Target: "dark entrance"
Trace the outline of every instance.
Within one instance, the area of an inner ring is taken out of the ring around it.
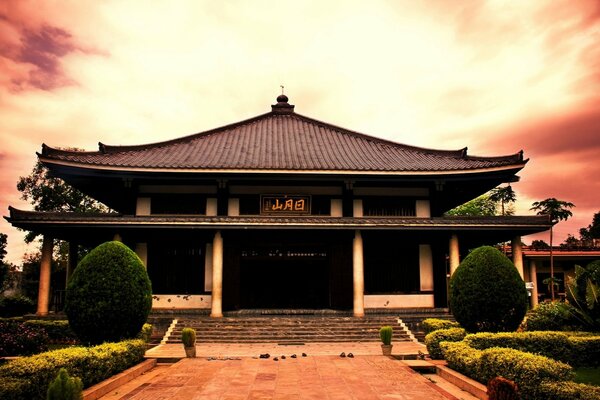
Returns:
[[[316,309],[329,307],[329,261],[326,249],[318,249],[314,247],[290,248],[265,248],[243,251],[240,259],[240,308],[301,308]]]

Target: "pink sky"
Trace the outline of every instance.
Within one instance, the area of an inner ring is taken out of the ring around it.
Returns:
[[[530,160],[514,187],[519,198],[517,214],[530,214],[531,202],[553,196],[576,204],[573,218],[556,226],[558,241],[588,225],[600,206],[600,6],[598,0],[498,1],[235,1],[45,1],[3,0],[0,5],[0,208],[6,216],[8,205],[28,209],[16,189],[17,177],[29,174],[43,142],[56,147],[77,147],[95,151],[98,141],[109,144],[137,144],[170,139],[248,118],[269,111],[282,83],[299,113],[375,136],[417,146],[450,149],[468,146],[470,154],[487,155],[511,154],[523,149]],[[9,259],[17,263],[27,249],[22,243],[22,235],[2,219],[0,231],[9,234]]]

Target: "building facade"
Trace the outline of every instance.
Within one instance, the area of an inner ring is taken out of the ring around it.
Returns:
[[[107,240],[121,240],[135,250],[145,264],[153,286],[155,308],[205,309],[218,318],[224,311],[246,309],[321,309],[352,310],[355,316],[364,316],[365,309],[443,307],[447,306],[447,280],[469,248],[512,240],[516,266],[524,276],[519,236],[550,229],[549,219],[538,216],[480,217],[446,217],[443,213],[503,183],[518,181],[517,173],[527,164],[522,152],[507,156],[479,157],[468,155],[466,148],[453,151],[433,150],[400,144],[365,135],[297,114],[285,95],[280,95],[269,113],[219,128],[164,142],[135,146],[112,146],[101,144],[96,152],[64,151],[43,145],[39,159],[51,172],[83,192],[104,203],[117,212],[104,214],[44,213],[10,209],[9,222],[18,227],[42,233],[49,242],[52,238],[66,239],[73,245],[95,245]],[[43,300],[48,295],[42,279],[39,298]],[[48,312],[41,306],[38,313]]]

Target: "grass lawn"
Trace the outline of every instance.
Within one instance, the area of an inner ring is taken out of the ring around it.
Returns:
[[[584,383],[593,385],[600,386],[600,367],[595,368],[589,367],[583,367],[574,369],[576,375],[574,381],[580,383]]]

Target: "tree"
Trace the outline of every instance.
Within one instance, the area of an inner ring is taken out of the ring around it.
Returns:
[[[597,240],[600,239],[600,211],[594,214],[592,222],[587,228],[582,228],[579,230],[580,236],[581,241],[590,246],[590,247],[594,247]]]
[[[107,207],[64,182],[62,179],[51,176],[48,169],[38,160],[29,176],[24,177],[20,177],[17,184],[18,191],[21,192],[21,199],[28,201],[33,205],[35,211],[41,211],[58,212],[62,211],[73,212],[104,212],[109,211]],[[26,235],[25,241],[29,243],[33,241],[38,234],[31,232]]]
[[[7,253],[6,249],[7,243],[7,235],[3,233],[0,233],[0,293],[2,292],[6,281],[8,280],[10,269],[9,264],[5,263],[4,258]]]
[[[501,204],[501,216],[514,214],[514,210],[509,210],[505,209],[505,205],[507,205],[516,202],[516,195],[512,188],[510,184],[508,186],[502,187],[498,187],[492,190],[490,196],[489,195],[490,200]]]
[[[532,248],[535,250],[546,250],[550,248],[550,246],[543,240],[533,240],[531,244],[531,248]]]
[[[97,344],[106,341],[116,341],[134,337],[139,333],[149,314],[152,303],[151,284],[146,271],[140,259],[135,253],[122,243],[114,241],[102,244],[94,249],[79,263],[67,285],[65,309],[71,327],[81,341],[87,344]]]
[[[455,216],[491,216],[496,215],[497,201],[492,200],[488,194],[484,194],[447,212],[446,211],[446,215]]]
[[[547,198],[547,199],[537,202],[532,203],[530,210],[537,211],[537,215],[546,215],[550,218],[552,225],[550,229],[550,275],[554,280],[554,274],[553,243],[553,226],[562,220],[566,220],[572,216],[572,212],[568,209],[575,207],[574,203],[558,200],[555,198]],[[551,297],[554,301],[555,295],[554,286],[551,286]]]
[[[528,297],[525,285],[513,263],[507,257],[494,247],[488,246],[483,246],[474,250],[463,260],[454,273],[450,281],[450,306],[453,314],[459,324],[469,332],[482,332],[514,331],[522,321],[527,309]]]
[[[573,306],[572,313],[589,331],[598,331],[600,328],[600,259],[589,264],[584,268],[578,265],[575,266],[575,275],[568,278],[566,285],[567,294],[569,301]]]
[[[559,247],[571,250],[570,249],[581,247],[581,241],[571,234],[568,234],[567,238],[564,241]]]

